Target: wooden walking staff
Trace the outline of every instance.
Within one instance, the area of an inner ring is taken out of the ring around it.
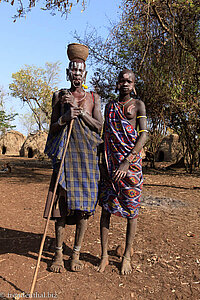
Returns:
[[[51,214],[53,206],[57,188],[59,179],[60,178],[62,166],[64,162],[64,160],[69,142],[69,140],[71,135],[72,127],[74,122],[74,118],[73,120],[71,120],[69,128],[68,135],[64,150],[59,170],[56,181],[52,198],[49,210],[48,215],[45,226],[43,237],[41,243],[36,267],[30,293],[30,297],[32,298],[32,296],[34,289],[36,281],[40,263],[42,253],[46,236],[47,232],[47,230]]]

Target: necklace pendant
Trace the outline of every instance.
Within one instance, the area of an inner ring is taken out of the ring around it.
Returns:
[[[121,102],[120,101],[118,102],[120,106],[121,105],[124,106],[125,105],[133,99],[131,98],[125,101]]]

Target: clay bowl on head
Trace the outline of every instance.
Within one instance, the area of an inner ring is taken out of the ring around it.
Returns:
[[[89,51],[88,47],[82,44],[74,43],[70,44],[69,43],[67,50],[67,54],[70,61],[74,60],[75,59],[81,59],[85,61],[86,61],[87,57],[88,57]]]

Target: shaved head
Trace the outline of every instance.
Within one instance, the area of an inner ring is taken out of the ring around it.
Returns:
[[[123,75],[127,73],[130,74],[130,75],[135,83],[135,75],[132,70],[127,69],[123,69],[119,74],[118,79],[120,79]]]

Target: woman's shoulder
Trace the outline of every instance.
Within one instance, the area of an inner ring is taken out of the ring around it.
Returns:
[[[134,99],[135,103],[138,108],[145,107],[145,106],[144,102],[140,99]]]

